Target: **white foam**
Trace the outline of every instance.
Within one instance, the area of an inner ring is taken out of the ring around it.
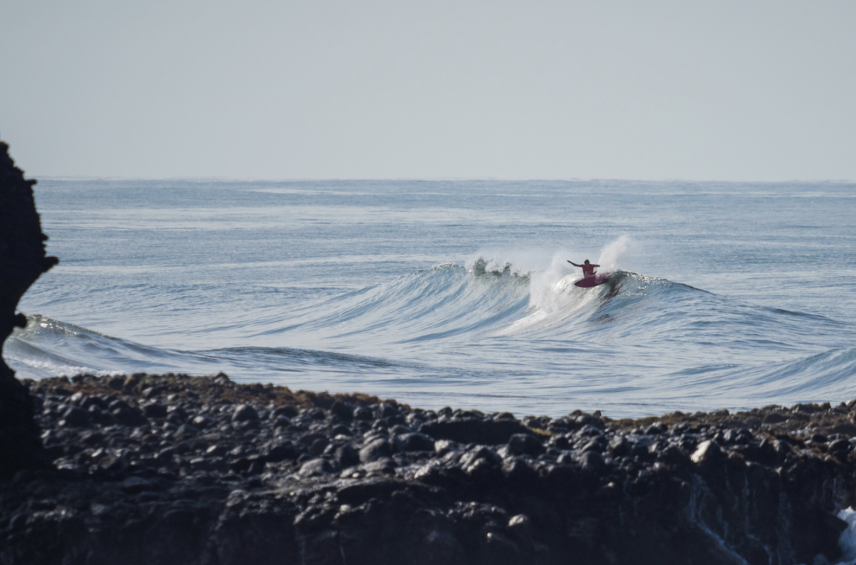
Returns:
[[[581,278],[582,271],[568,263],[568,259],[576,257],[576,261],[583,261],[573,253],[566,250],[558,250],[548,257],[542,252],[520,252],[490,255],[492,259],[488,266],[495,270],[503,270],[511,259],[521,261],[510,265],[512,272],[528,272],[530,279],[530,290],[529,311],[527,315],[500,330],[499,335],[505,335],[531,331],[541,328],[560,324],[578,314],[597,298],[597,293],[578,288],[572,284]],[[617,270],[620,261],[631,251],[631,240],[626,236],[622,236],[603,247],[598,263],[602,272]],[[486,257],[486,253],[479,253],[478,258]]]
[[[5,355],[6,363],[17,373],[19,377],[40,378],[43,376],[71,376],[84,373],[100,375],[101,376],[112,375],[121,373],[121,371],[99,371],[85,365],[61,364],[47,360],[41,360],[30,358],[23,358],[12,355]]]
[[[565,252],[558,252],[552,257],[549,267],[543,270],[533,272],[530,277],[529,313],[524,317],[512,323],[501,331],[500,335],[514,334],[559,324],[577,314],[596,298],[596,293],[587,293],[572,284],[581,277],[574,273],[575,268],[568,264],[565,258],[569,255]]]
[[[530,277],[530,307],[550,313],[565,309],[569,304],[569,296],[568,291],[574,288],[571,283],[575,280],[574,273],[576,269],[569,264],[565,258],[567,254],[562,252],[558,252],[552,257],[549,267],[543,270],[534,272]]]
[[[524,276],[536,271],[544,269],[551,259],[549,252],[535,248],[524,248],[505,250],[501,250],[489,248],[482,248],[476,253],[468,257],[465,264],[468,270],[472,270],[478,261],[483,261],[485,272],[503,272],[508,268],[512,274]]]
[[[856,565],[856,512],[853,508],[849,507],[840,511],[837,515],[838,518],[846,522],[848,525],[847,529],[843,531],[839,538],[838,542],[842,552],[842,557],[837,565]]]

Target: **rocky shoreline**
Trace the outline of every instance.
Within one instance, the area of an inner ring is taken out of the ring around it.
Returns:
[[[846,526],[834,513],[854,504],[856,401],[838,405],[773,406],[741,413],[675,413],[656,418],[617,420],[577,411],[561,418],[527,417],[459,410],[423,410],[365,395],[318,394],[269,385],[233,383],[227,376],[137,375],[115,377],[77,376],[27,382],[51,468],[21,471],[0,486],[0,563],[113,564],[393,563],[424,564],[575,563],[588,564],[821,563],[839,558],[838,537]]]

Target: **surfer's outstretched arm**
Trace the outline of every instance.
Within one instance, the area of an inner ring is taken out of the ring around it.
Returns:
[[[577,264],[569,260],[567,260],[567,262],[573,265],[578,267],[582,267],[582,265]]]

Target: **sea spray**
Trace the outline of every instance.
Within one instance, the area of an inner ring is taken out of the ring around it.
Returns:
[[[556,312],[581,303],[579,293],[572,294],[573,286],[569,283],[579,278],[580,272],[568,262],[569,253],[561,251],[554,254],[549,265],[546,269],[532,273],[530,285],[530,307],[552,312]],[[620,261],[631,248],[631,240],[626,236],[622,236],[607,245],[602,249],[598,262],[601,272],[607,272],[617,270]],[[591,299],[592,293],[584,295]]]
[[[599,258],[597,262],[600,266],[601,271],[613,271],[617,269],[619,263],[627,254],[630,251],[632,242],[627,236],[622,236],[614,241],[606,245],[601,251]]]
[[[466,258],[465,265],[468,270],[480,273],[507,273],[522,276],[526,276],[533,272],[540,270],[552,259],[550,253],[542,249],[533,248],[500,250],[488,248],[484,248]]]

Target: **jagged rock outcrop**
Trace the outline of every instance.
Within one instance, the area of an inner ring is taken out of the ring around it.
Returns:
[[[39,216],[36,210],[32,187],[36,181],[24,179],[24,173],[15,166],[8,153],[8,145],[0,141],[0,347],[15,328],[26,326],[26,317],[16,313],[18,302],[26,291],[40,276],[59,261],[55,258],[46,256],[44,245],[47,237],[42,233]],[[38,426],[34,420],[31,399],[25,388],[15,378],[14,373],[0,356],[0,479],[7,478],[20,469],[43,467],[47,464],[40,443]]]

